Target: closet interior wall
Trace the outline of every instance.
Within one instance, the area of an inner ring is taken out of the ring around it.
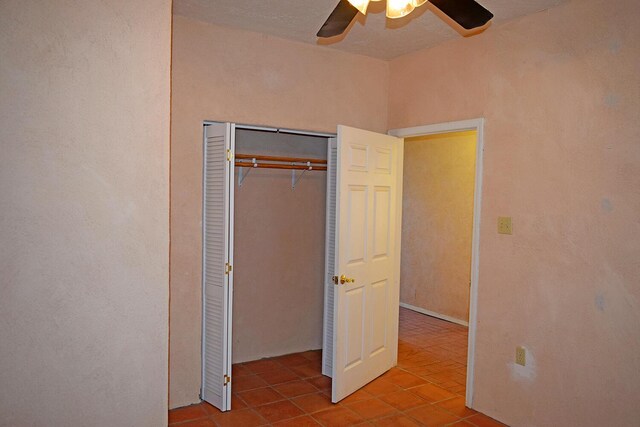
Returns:
[[[238,167],[235,171],[234,284],[233,317],[233,363],[322,348],[323,286],[325,231],[326,171],[307,171],[292,190],[292,170],[253,168],[239,186],[238,181]],[[326,159],[327,138],[238,129],[236,133],[236,153]]]

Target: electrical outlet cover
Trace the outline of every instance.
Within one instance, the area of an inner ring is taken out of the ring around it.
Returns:
[[[498,217],[498,233],[500,234],[504,234],[511,235],[512,233],[512,218],[510,217]]]
[[[516,348],[516,352],[515,363],[519,365],[524,366],[526,365],[526,351],[524,347],[519,346],[517,347]]]

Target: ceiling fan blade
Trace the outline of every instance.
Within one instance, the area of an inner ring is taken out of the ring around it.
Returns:
[[[429,0],[430,3],[465,29],[469,30],[480,27],[488,23],[492,19],[494,15],[488,10],[474,0]]]
[[[318,32],[316,36],[324,38],[336,36],[343,33],[358,13],[358,9],[351,5],[348,0],[341,0]]]

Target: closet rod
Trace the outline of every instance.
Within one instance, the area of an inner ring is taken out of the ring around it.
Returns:
[[[280,169],[297,170],[325,171],[326,171],[328,167],[324,166],[315,166],[311,165],[311,170],[309,166],[305,165],[277,164],[279,163],[254,163],[235,161],[235,167],[258,168]],[[260,159],[257,157],[251,157],[253,158]],[[238,156],[236,154],[236,159]]]
[[[235,156],[236,159],[243,159],[250,160],[255,159],[258,161],[262,160],[269,161],[283,162],[298,163],[305,163],[309,162],[312,164],[321,164],[326,165],[328,160],[320,159],[306,158],[288,157],[274,156],[260,155],[242,154],[236,153]]]

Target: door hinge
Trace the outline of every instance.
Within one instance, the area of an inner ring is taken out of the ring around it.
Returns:
[[[232,272],[233,267],[229,263],[225,263],[225,274],[227,275],[231,272]]]
[[[223,378],[223,386],[227,386],[227,384],[231,382],[231,377],[225,374]]]
[[[231,161],[233,157],[233,155],[231,149],[227,149],[226,152],[227,157],[227,161],[231,162]]]

